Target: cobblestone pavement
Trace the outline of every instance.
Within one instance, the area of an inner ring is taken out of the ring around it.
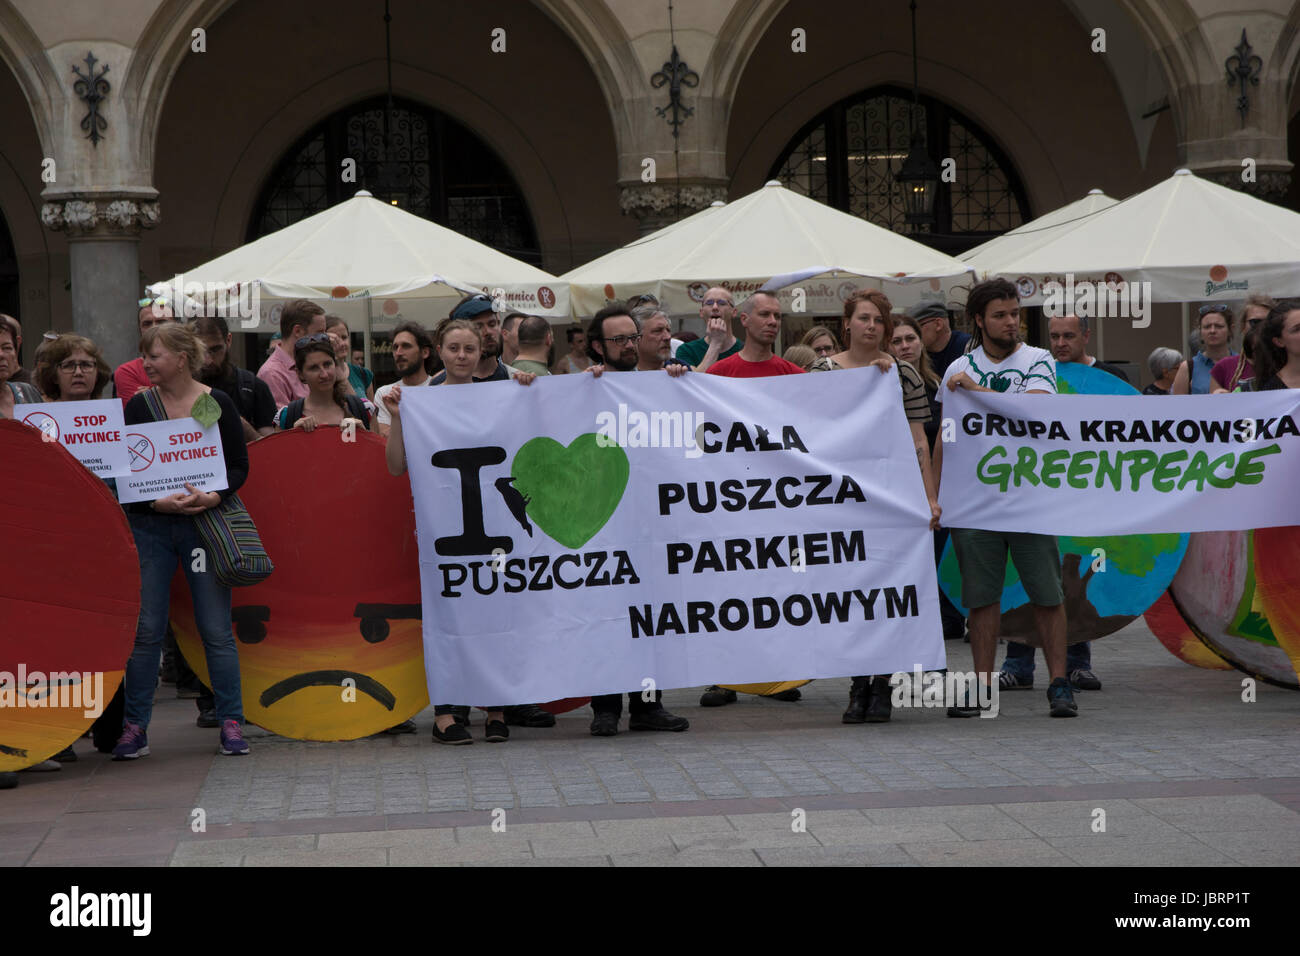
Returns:
[[[1042,664],[1034,690],[1003,693],[997,719],[948,720],[941,709],[897,709],[889,725],[841,725],[847,679],[814,681],[797,704],[747,697],[726,708],[700,709],[697,689],[666,692],[664,705],[693,721],[688,733],[623,733],[612,739],[590,737],[588,708],[562,716],[552,730],[514,728],[505,745],[485,744],[478,712],[473,747],[443,747],[430,743],[431,709],[418,717],[419,734],[328,744],[252,735],[250,758],[215,758],[206,732],[193,728],[193,702],[173,700],[164,686],[150,732],[153,756],[131,765],[114,764],[81,743],[82,760],[55,774],[24,774],[22,787],[0,794],[0,864],[123,863],[190,865],[602,865],[1028,864],[1285,865],[1300,860],[1300,694],[1260,683],[1253,703],[1242,701],[1242,673],[1196,670],[1166,653],[1141,621],[1093,645],[1094,669],[1105,685],[1101,692],[1077,692],[1079,719],[1048,718]],[[969,646],[948,642],[950,668],[970,669]],[[205,815],[206,833],[191,829],[196,807]]]

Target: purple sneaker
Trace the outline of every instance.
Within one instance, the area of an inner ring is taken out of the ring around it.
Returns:
[[[243,736],[240,723],[230,718],[222,723],[220,735],[220,748],[219,753],[223,755],[245,755],[249,753],[250,748]]]
[[[112,759],[116,761],[135,759],[151,754],[144,728],[129,722],[124,722],[122,733],[112,752]]]

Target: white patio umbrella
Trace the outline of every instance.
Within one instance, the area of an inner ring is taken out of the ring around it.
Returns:
[[[759,289],[778,287],[786,310],[819,314],[839,312],[847,295],[867,283],[878,285],[902,308],[923,300],[946,300],[951,283],[968,280],[971,270],[962,262],[908,238],[769,182],[753,193],[723,205],[713,206],[560,276],[568,283],[575,316],[590,315],[608,303],[643,293],[655,294],[670,315],[692,315],[710,286],[726,287],[738,300]]]
[[[244,306],[256,296],[257,315],[229,323],[233,331],[278,331],[279,308],[287,299],[304,298],[321,301],[330,311],[366,330],[367,352],[370,328],[387,329],[407,318],[431,327],[467,292],[485,292],[497,298],[501,307],[560,319],[570,315],[567,285],[551,274],[444,227],[379,200],[364,190],[346,201],[150,287],[154,294],[172,293],[175,302],[188,298],[215,304],[218,289],[243,298]]]
[[[1116,204],[1117,200],[1108,196],[1100,189],[1092,189],[1082,199],[1076,200],[962,253],[957,257],[973,269],[977,278],[981,280],[1004,272],[1007,263],[1014,263],[1022,256],[1049,241],[1081,225],[1097,213]]]
[[[1050,281],[1103,284],[1149,283],[1150,302],[1183,303],[1183,339],[1187,337],[1189,301],[1237,300],[1257,291],[1280,297],[1300,294],[1300,214],[1196,176],[1188,169],[1180,169],[1167,179],[1096,214],[998,266],[996,273],[1018,284],[1023,304],[1036,305],[1044,302],[1043,286]]]

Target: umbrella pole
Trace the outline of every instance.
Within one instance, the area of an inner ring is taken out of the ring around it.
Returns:
[[[1182,336],[1181,340],[1183,347],[1187,347],[1190,341],[1190,310],[1188,301],[1181,302],[1181,330]],[[1187,354],[1186,358],[1190,360],[1192,356]]]
[[[367,291],[366,298],[366,321],[363,336],[363,345],[365,366],[373,372],[372,354],[371,350],[372,346],[371,338],[372,328],[372,299]]]

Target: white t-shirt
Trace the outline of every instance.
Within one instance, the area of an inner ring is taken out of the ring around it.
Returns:
[[[375,412],[378,422],[385,425],[391,425],[391,416],[383,400],[386,395],[391,392],[395,385],[403,384],[400,380],[381,387],[375,392],[374,404],[376,408]],[[411,387],[431,386],[434,378],[426,375],[425,379],[416,386],[404,386]]]
[[[956,374],[964,372],[980,386],[1002,393],[1020,393],[1031,391],[1057,392],[1055,363],[1051,353],[1043,349],[1020,343],[1017,349],[1000,362],[995,362],[988,357],[982,346],[955,359],[946,371],[936,397],[941,403],[948,393],[947,382]]]

